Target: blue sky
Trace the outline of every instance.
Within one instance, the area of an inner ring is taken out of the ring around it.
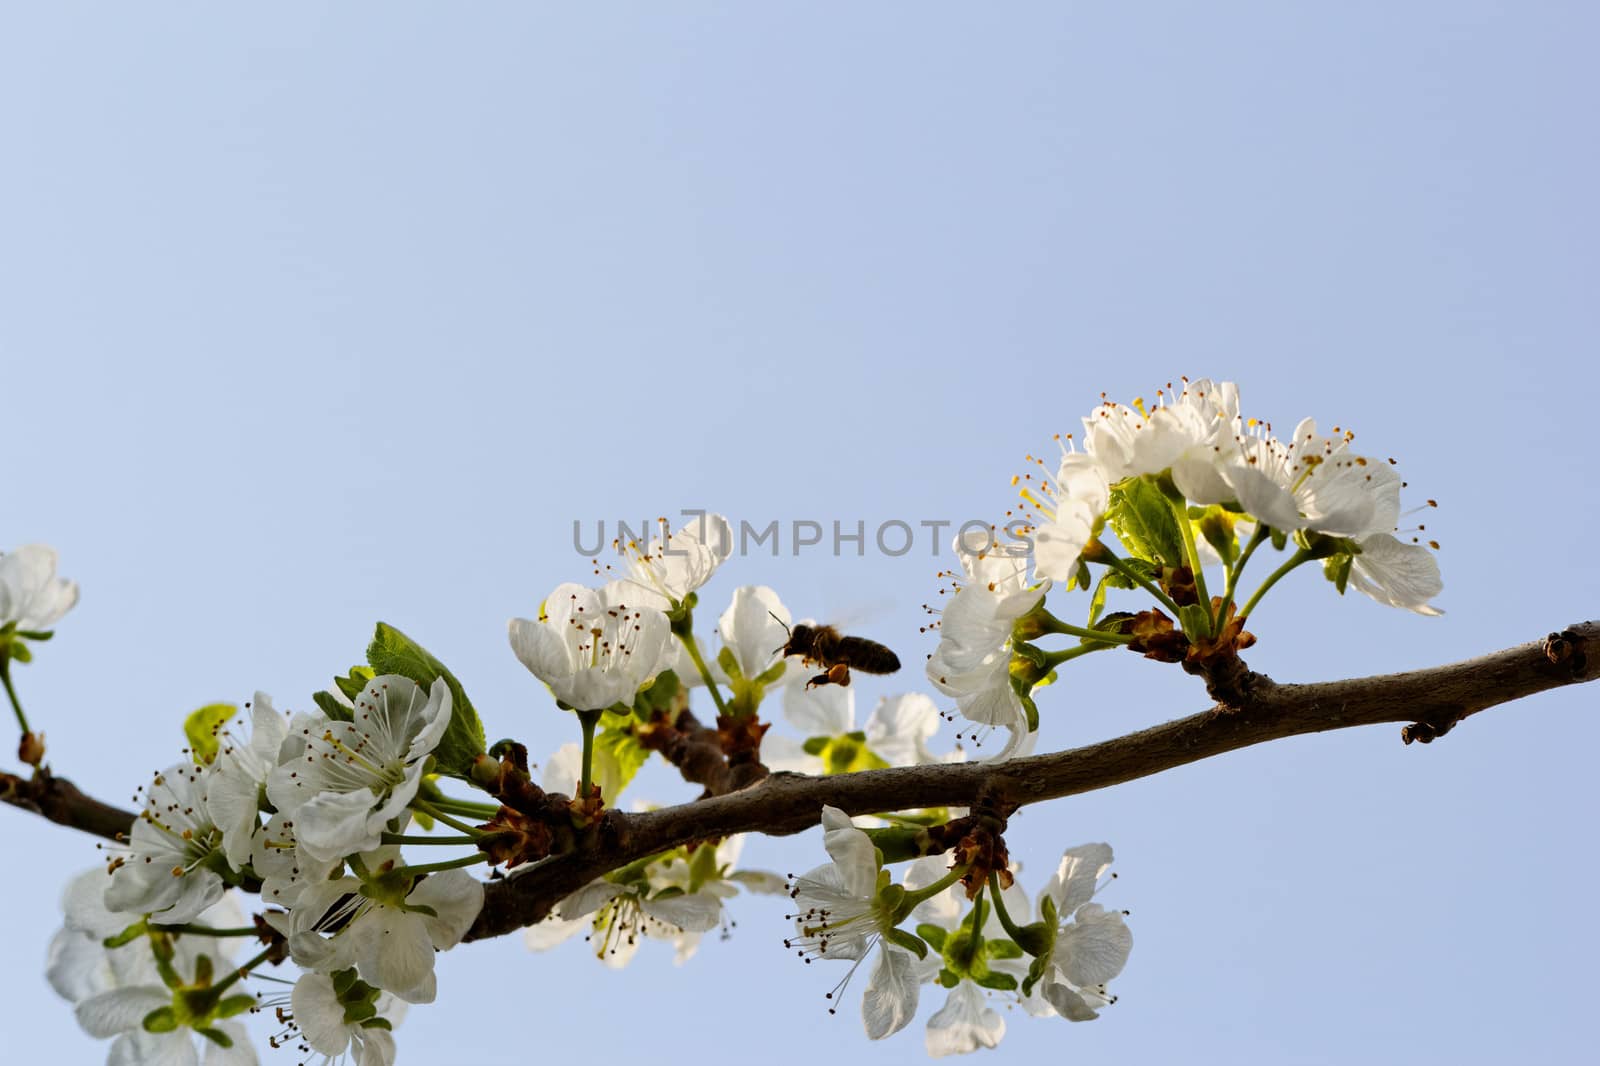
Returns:
[[[1598,341],[1594,7],[1579,4],[1115,5],[607,5],[604,11],[487,3],[455,8],[399,3],[259,11],[30,5],[0,15],[1,355],[8,440],[0,544],[55,543],[84,600],[18,682],[60,771],[117,800],[173,757],[184,710],[264,689],[292,708],[356,658],[377,618],[411,631],[456,670],[497,735],[549,750],[577,735],[506,649],[504,620],[590,568],[571,548],[571,523],[709,507],[754,522],[963,519],[1009,506],[1008,476],[1107,393],[1128,399],[1184,373],[1239,380],[1247,409],[1284,426],[1309,413],[1398,459],[1442,546],[1444,618],[1406,616],[1301,576],[1257,613],[1251,664],[1280,680],[1325,679],[1435,664],[1519,642],[1597,613],[1589,475]],[[1482,715],[1431,748],[1403,747],[1392,728],[1295,738],[1024,813],[1012,849],[1040,879],[1064,845],[1112,842],[1136,943],[1115,1007],[1089,1026],[1011,1016],[1004,1059],[1492,1062],[1587,1053],[1597,929],[1592,908],[1593,692],[1571,689]],[[780,903],[756,900],[681,973],[648,947],[628,973],[602,971],[576,946],[533,957],[513,938],[442,957],[441,997],[401,1027],[402,1062],[642,1056],[686,1040],[701,1061],[870,1062],[920,1054],[920,1026],[870,1046],[849,1012],[823,1013],[832,976],[783,954]],[[3,983],[15,1055],[92,1062],[96,1051],[38,977],[61,882],[97,857],[89,841],[15,812],[3,815],[16,872],[0,885],[10,949]],[[799,616],[871,615],[862,626],[916,664],[933,644],[916,631],[942,565],[923,543],[900,559],[810,553],[734,560],[705,594],[718,608],[738,583],[769,583]],[[1044,747],[1087,743],[1202,708],[1193,679],[1128,655],[1082,662],[1044,702]],[[809,838],[748,849],[780,873],[821,859]],[[860,691],[863,699],[922,685],[916,669]],[[663,775],[642,784],[660,802],[689,795]]]

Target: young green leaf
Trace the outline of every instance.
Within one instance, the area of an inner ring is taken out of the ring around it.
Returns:
[[[485,738],[481,721],[459,682],[441,662],[399,630],[380,621],[367,651],[368,662],[376,674],[398,674],[414,681],[426,689],[438,678],[443,677],[452,692],[451,721],[434,753],[437,772],[469,781],[473,761],[485,749]]]

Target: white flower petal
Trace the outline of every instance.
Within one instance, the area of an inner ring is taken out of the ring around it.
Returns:
[[[917,1008],[921,979],[916,957],[904,949],[884,944],[872,971],[862,1002],[864,1028],[870,1040],[882,1039],[904,1028],[913,1018]]]
[[[200,1058],[195,1048],[193,1035],[186,1028],[166,1033],[153,1033],[137,1030],[123,1034],[112,1044],[107,1060],[107,1066],[199,1066]]]
[[[665,922],[685,932],[702,933],[717,927],[721,919],[722,901],[717,896],[703,892],[643,900],[640,905],[645,914],[660,921]]]
[[[295,1022],[300,1028],[305,1041],[315,1050],[327,1056],[336,1056],[343,1053],[349,1046],[350,1034],[345,1022],[345,1012],[330,978],[322,974],[309,973],[301,976],[291,991],[291,1002]]]
[[[718,631],[725,646],[730,649],[746,680],[753,680],[778,661],[778,653],[788,641],[788,627],[792,621],[790,613],[773,589],[765,586],[744,586],[735,590],[729,606],[719,618]]]
[[[852,895],[865,898],[875,895],[879,867],[875,847],[870,838],[853,824],[848,815],[838,808],[826,806],[822,810],[822,824],[824,828],[824,846],[840,873],[845,890]]]
[[[483,883],[464,870],[446,870],[429,876],[418,885],[406,899],[409,904],[431,907],[436,914],[422,917],[433,947],[441,951],[454,947],[466,933],[482,908],[484,893]]]
[[[214,1027],[232,1040],[232,1047],[224,1047],[208,1039],[203,1039],[203,1066],[258,1066],[258,1059],[247,1032],[243,1026],[233,1021],[222,1021]]]
[[[1121,912],[1107,910],[1091,902],[1078,908],[1071,923],[1064,925],[1059,932],[1052,958],[1068,981],[1077,986],[1085,986],[1103,983],[1117,976],[1125,965],[1132,946],[1132,934],[1125,924]]]
[[[93,995],[79,1003],[74,1010],[79,1024],[91,1037],[105,1038],[133,1029],[139,1029],[145,1016],[154,1010],[172,1004],[172,994],[160,986],[132,986],[112,989]]]
[[[1429,616],[1437,616],[1443,613],[1428,602],[1442,592],[1442,582],[1436,558],[1429,549],[1420,545],[1406,544],[1387,534],[1378,534],[1360,541],[1361,552],[1353,558],[1349,583],[1378,602]]]
[[[854,688],[831,684],[808,688],[800,676],[814,676],[811,671],[801,671],[796,674],[796,680],[785,686],[783,701],[783,715],[794,727],[807,737],[830,737],[854,731]]]
[[[972,982],[963,980],[949,993],[945,1005],[928,1019],[925,1043],[926,1049],[931,1058],[970,1053],[980,1048],[996,1048],[1004,1035],[1006,1026],[999,1014],[987,1006],[982,990]]]
[[[1100,879],[1113,862],[1113,852],[1109,845],[1102,843],[1091,843],[1077,846],[1066,850],[1057,869],[1042,892],[1052,897],[1058,913],[1063,916],[1070,914],[1092,899]]]

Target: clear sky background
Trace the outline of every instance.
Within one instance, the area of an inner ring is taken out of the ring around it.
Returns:
[[[497,736],[515,734],[545,752],[578,734],[507,650],[504,621],[590,568],[572,549],[572,524],[709,507],[752,521],[989,518],[1011,503],[1007,477],[1108,392],[1126,400],[1184,373],[1238,379],[1248,411],[1286,427],[1305,414],[1358,430],[1363,447],[1398,459],[1443,548],[1442,620],[1399,613],[1299,574],[1257,614],[1251,664],[1280,680],[1329,679],[1440,663],[1517,643],[1600,613],[1592,483],[1597,385],[1596,8],[1590,4],[1022,4],[280,5],[249,12],[178,5],[11,4],[0,13],[0,428],[7,443],[0,544],[55,543],[84,598],[18,682],[59,771],[116,800],[175,757],[183,711],[262,688],[292,708],[361,654],[375,619],[401,625],[453,666]],[[1136,944],[1114,1008],[1087,1026],[1012,1015],[997,1061],[1569,1061],[1593,1050],[1596,690],[1574,688],[1480,715],[1436,745],[1405,748],[1391,726],[1278,742],[1024,813],[1012,839],[1035,888],[1064,845],[1113,842]],[[627,973],[604,971],[577,944],[534,957],[513,937],[442,956],[440,1001],[413,1011],[399,1032],[403,1063],[638,1060],[863,1064],[921,1057],[922,1023],[873,1047],[853,1008],[829,1019],[822,996],[838,975],[783,953],[782,901],[748,900],[734,935],[675,972],[666,946],[648,945]],[[97,855],[86,837],[3,810],[6,1055],[15,1061],[95,1062],[100,1054],[40,978],[60,884]],[[941,559],[924,538],[909,556],[737,558],[704,594],[711,616],[739,583],[771,583],[799,617],[877,611],[859,628],[918,664],[934,643],[917,632]],[[1042,702],[1045,750],[1091,742],[1203,708],[1204,692],[1177,669],[1110,654],[1079,665]],[[746,852],[781,873],[822,859],[816,835]],[[639,791],[664,802],[690,793],[663,774]],[[915,665],[861,698],[924,685]]]

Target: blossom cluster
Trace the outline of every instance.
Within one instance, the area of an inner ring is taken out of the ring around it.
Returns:
[[[1029,1015],[1087,1021],[1115,1000],[1105,985],[1122,971],[1133,945],[1123,914],[1091,901],[1107,883],[1113,852],[1107,844],[1070,847],[1039,896],[1036,913],[1009,868],[978,889],[976,906],[969,908],[958,879],[966,870],[942,857],[922,857],[909,864],[899,885],[892,881],[873,839],[838,808],[823,808],[824,844],[831,861],[793,880],[796,935],[785,943],[807,960],[836,959],[850,963],[849,972],[828,996],[834,1002],[857,969],[871,957],[873,964],[861,1002],[867,1037],[879,1040],[903,1029],[916,1014],[922,985],[933,983],[949,991],[942,1007],[927,1020],[925,1044],[934,1058],[995,1047],[1005,1033],[1005,1021],[988,1002],[991,997],[1021,1006]],[[900,927],[914,921],[914,934]]]
[[[283,714],[259,691],[242,718],[229,704],[201,708],[184,723],[190,747],[142,790],[139,815],[99,869],[72,880],[46,974],[91,1035],[111,1040],[110,1063],[255,1063],[243,1020],[271,1017],[270,1043],[327,1060],[386,1066],[397,1058],[393,1029],[408,1006],[436,999],[435,955],[463,941],[484,907],[485,887],[470,866],[521,867],[569,852],[600,852],[606,821],[646,762],[658,755],[712,795],[747,787],[774,771],[821,776],[965,761],[965,747],[937,750],[941,721],[963,716],[978,747],[995,728],[1007,732],[992,761],[1026,757],[1038,740],[1038,693],[1074,657],[1121,648],[1221,679],[1256,638],[1244,627],[1268,591],[1292,570],[1315,561],[1341,594],[1351,585],[1380,603],[1431,616],[1442,583],[1422,525],[1405,531],[1395,464],[1358,452],[1351,433],[1303,420],[1286,439],[1241,414],[1237,386],[1200,379],[1160,393],[1154,406],[1103,401],[1061,445],[1060,459],[1014,480],[1024,504],[986,534],[963,529],[925,676],[937,692],[882,695],[859,724],[851,673],[895,673],[900,660],[889,648],[794,615],[772,587],[737,586],[709,630],[694,626],[702,592],[732,554],[732,525],[716,513],[644,541],[616,542],[619,564],[595,567],[595,584],[559,583],[531,616],[508,622],[509,648],[581,734],[545,760],[538,785],[521,742],[486,744],[482,724],[456,678],[418,644],[380,622],[366,661],[314,696],[316,712]],[[700,838],[619,864],[570,893],[524,936],[541,953],[582,934],[605,966],[624,967],[647,939],[667,942],[683,964],[712,931],[730,932],[729,902],[742,892],[792,897],[790,948],[808,961],[839,958],[850,966],[830,1000],[870,961],[860,1008],[867,1037],[882,1039],[909,1026],[927,984],[947,993],[927,1022],[925,1046],[934,1057],[996,1047],[1007,1026],[997,1006],[1081,1022],[1099,1016],[1132,950],[1126,915],[1097,901],[1111,882],[1112,849],[1101,842],[1070,847],[1032,900],[1004,843],[1007,804],[984,797],[975,809],[819,811],[828,862],[797,878],[741,867],[743,836]],[[54,551],[34,545],[0,557],[0,675],[23,736],[18,753],[45,778],[43,736],[31,730],[11,677],[77,599],[77,585],[57,577]],[[1241,593],[1246,564],[1262,550],[1287,554],[1251,593]],[[273,973],[286,961],[301,971],[292,982]],[[456,785],[486,793],[488,802],[450,792]],[[1083,603],[1081,622],[1062,618],[1071,602]],[[240,900],[259,899],[247,921]]]
[[[429,1003],[435,998],[434,955],[458,943],[482,908],[483,883],[452,864],[406,866],[399,844],[409,819],[426,805],[419,798],[429,761],[451,717],[451,691],[442,678],[426,688],[401,675],[373,675],[341,715],[278,713],[265,693],[256,693],[247,719],[204,726],[188,758],[163,770],[142,791],[142,809],[125,841],[109,848],[108,867],[79,876],[66,893],[67,921],[52,950],[51,979],[92,1036],[114,1038],[109,1062],[197,1062],[196,1038],[208,1064],[257,1061],[235,1017],[270,1010],[279,1021],[271,1040],[331,1058],[349,1054],[359,1066],[390,1064],[396,1057],[392,1029],[403,1003]],[[285,954],[303,971],[285,1000],[236,990],[243,973],[256,978]],[[244,924],[235,897],[239,887],[258,891],[263,908],[254,923]],[[266,945],[253,960],[235,965],[236,941]]]
[[[1441,613],[1430,602],[1443,590],[1433,542],[1423,540],[1423,525],[1402,531],[1401,480],[1393,461],[1359,453],[1349,430],[1323,435],[1310,417],[1299,422],[1286,440],[1274,436],[1270,424],[1242,416],[1235,383],[1185,379],[1180,388],[1161,390],[1153,407],[1104,401],[1083,419],[1082,439],[1068,434],[1054,469],[1032,456],[1033,471],[1013,479],[1024,504],[989,534],[966,532],[954,545],[961,571],[949,573],[955,592],[938,613],[940,641],[927,666],[927,678],[982,730],[1004,727],[1010,735],[1001,758],[1031,751],[1038,716],[1030,692],[1072,656],[1122,646],[1170,661],[1182,658],[1199,667],[1250,645],[1244,623],[1267,591],[1291,569],[1316,561],[1341,594],[1349,584],[1381,603],[1431,616]],[[1245,565],[1263,544],[1295,551],[1240,605],[1235,596]],[[1092,589],[1084,625],[1066,624],[1043,607],[1048,595]],[[1107,589],[1143,589],[1158,601],[1152,612],[1104,615]],[[1047,653],[1032,642],[1051,633],[1079,637],[1079,646]],[[1221,581],[1221,596],[1207,593],[1208,574]],[[1105,539],[1112,532],[1125,553],[1116,554]],[[1106,567],[1097,581],[1089,564]]]

